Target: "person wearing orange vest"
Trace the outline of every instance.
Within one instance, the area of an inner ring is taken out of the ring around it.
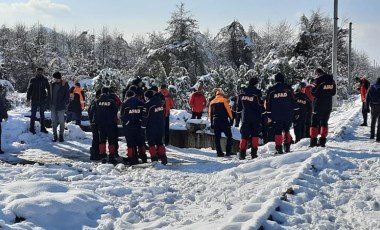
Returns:
[[[73,93],[78,93],[80,97],[80,102],[82,110],[83,111],[85,107],[85,95],[83,91],[79,82],[78,81],[72,89],[74,90],[72,90],[72,94],[70,94],[71,99],[72,97],[75,94]]]
[[[174,101],[170,93],[165,84],[162,84],[160,88],[160,92],[165,98],[165,138],[165,145],[168,145],[169,141],[169,133],[170,113],[170,109],[174,108]]]
[[[231,127],[233,123],[233,118],[232,111],[229,104],[227,100],[224,96],[224,93],[222,89],[218,88],[216,92],[215,98],[210,102],[209,109],[209,117],[211,124],[211,128],[214,129],[215,139],[215,145],[217,153],[217,157],[223,157],[224,155],[222,150],[220,141],[222,132],[224,133],[227,138],[226,149],[226,156],[233,155],[232,150],[232,136]]]
[[[362,78],[356,77],[355,80],[358,84],[359,82],[359,85],[357,89],[361,96],[362,106],[363,124],[362,122],[361,126],[367,126],[367,122],[369,110],[369,106],[367,106],[366,102],[366,98],[368,90],[370,86],[370,82],[367,80],[365,76],[360,77]]]

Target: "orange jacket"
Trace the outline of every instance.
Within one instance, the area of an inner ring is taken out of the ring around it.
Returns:
[[[174,101],[172,97],[171,98],[170,93],[168,89],[160,89],[161,94],[163,94],[165,98],[165,117],[168,117],[170,114],[170,109],[174,108]]]
[[[80,96],[80,102],[82,110],[84,110],[85,106],[85,98],[83,90],[82,91],[81,87],[77,86],[75,86],[72,93],[70,95],[71,98],[74,94],[74,93],[78,93]]]
[[[232,120],[233,118],[232,111],[230,106],[227,100],[224,96],[220,95],[216,95],[214,99],[210,102],[209,109],[209,117],[212,122],[213,118],[214,117],[220,115],[224,116],[222,115],[225,113],[222,108],[224,107],[229,119]],[[221,105],[219,106],[214,106],[216,105]]]
[[[313,96],[312,94],[312,90],[314,86],[310,84],[308,85],[306,85],[303,89],[302,87],[302,92],[306,94],[311,102],[313,102],[315,98],[314,94]]]

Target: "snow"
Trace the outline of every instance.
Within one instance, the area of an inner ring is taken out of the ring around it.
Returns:
[[[331,114],[328,143],[326,148],[309,148],[307,138],[291,146],[292,152],[284,155],[274,156],[274,143],[269,143],[259,148],[259,159],[239,161],[235,158],[217,158],[214,149],[182,149],[168,145],[167,150],[169,162],[166,166],[160,164],[147,168],[133,168],[120,164],[116,166],[89,162],[89,148],[91,144],[91,135],[82,131],[73,124],[67,124],[64,143],[52,143],[51,128],[48,134],[37,132],[36,136],[28,133],[29,118],[25,117],[25,111],[11,111],[9,119],[2,123],[2,148],[6,153],[0,156],[0,228],[5,229],[208,229],[297,229],[380,229],[380,191],[379,187],[380,163],[379,143],[369,139],[369,127],[361,127],[361,103],[359,99],[346,101]],[[171,128],[183,128],[191,115],[184,111],[173,110],[171,120]],[[125,155],[125,140],[120,140],[120,154]]]

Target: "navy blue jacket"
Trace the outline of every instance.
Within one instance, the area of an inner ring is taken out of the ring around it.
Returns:
[[[143,107],[142,127],[146,127],[147,130],[160,132],[163,131],[165,123],[165,109],[162,102],[160,95],[156,94],[153,97],[146,102],[144,108]]]
[[[305,93],[301,92],[297,91],[299,92],[295,92],[294,96],[299,109],[299,115],[302,117],[306,117],[310,116],[310,115],[312,111],[312,106],[311,102],[309,98]]]
[[[292,122],[295,114],[298,113],[298,109],[293,92],[286,84],[280,83],[276,83],[275,85],[269,88],[267,92],[266,105],[266,115],[274,121],[279,121]]]
[[[244,122],[248,120],[249,119],[255,118],[259,116],[260,118],[263,111],[263,106],[262,95],[261,90],[258,89],[254,86],[249,86],[246,88],[244,88],[238,97],[237,107],[237,111],[238,113],[242,113],[242,122]],[[261,122],[261,118],[256,122],[260,123]]]
[[[376,83],[370,87],[368,91],[366,99],[366,103],[368,103],[368,105],[366,106],[373,105],[380,105],[380,83]]]
[[[210,102],[209,109],[209,116],[211,124],[216,127],[229,127],[233,118],[232,111],[225,97],[221,95],[216,95],[214,99]]]
[[[95,123],[99,126],[103,126],[114,125],[117,121],[117,114],[118,110],[114,100],[110,99],[110,97],[106,94],[102,94],[98,100],[96,100]]]
[[[320,76],[315,80],[315,86],[312,90],[312,94],[315,96],[314,103],[314,111],[318,113],[318,112],[325,111],[330,111],[331,113],[332,107],[332,98],[336,93],[336,85],[332,75],[325,74]]]
[[[140,128],[141,126],[142,114],[144,105],[145,104],[135,97],[131,97],[122,103],[120,117],[123,123],[123,126]]]

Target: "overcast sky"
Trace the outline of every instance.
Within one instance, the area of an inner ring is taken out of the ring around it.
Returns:
[[[80,32],[86,30],[98,33],[103,26],[108,26],[111,32],[116,29],[124,34],[128,42],[133,35],[142,34],[155,31],[163,31],[166,27],[172,12],[176,10],[176,5],[180,4],[180,0],[54,0],[0,0],[0,23],[12,26],[20,22],[30,26],[38,22],[49,27],[55,27],[58,31],[63,30],[69,32],[74,30]],[[221,28],[229,24],[235,19],[242,23],[246,30],[251,23],[257,29],[262,28],[268,22],[275,24],[285,19],[290,24],[296,26],[299,18],[303,14],[310,15],[310,11],[319,9],[329,16],[333,17],[333,0],[187,0],[183,0],[185,7],[199,23],[199,28],[201,32],[209,30],[215,35]],[[372,64],[374,59],[380,64],[380,0],[339,0],[339,21],[338,25],[342,25],[344,19],[353,22],[353,48],[368,53]]]

